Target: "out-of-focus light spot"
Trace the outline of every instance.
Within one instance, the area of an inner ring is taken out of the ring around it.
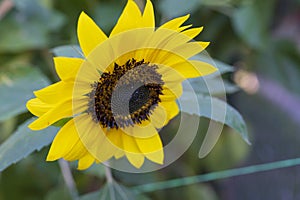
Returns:
[[[249,72],[245,70],[239,69],[234,75],[234,80],[237,85],[247,93],[250,94],[254,94],[258,91],[259,87],[259,82],[256,74],[251,72]]]
[[[0,20],[13,8],[14,4],[13,0],[4,0],[0,2]]]

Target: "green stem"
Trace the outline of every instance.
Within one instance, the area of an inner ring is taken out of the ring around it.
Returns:
[[[105,172],[106,178],[108,183],[111,184],[113,181],[113,179],[110,167],[109,166],[105,166]]]
[[[58,162],[64,179],[66,185],[73,200],[77,200],[78,198],[78,191],[77,191],[75,182],[70,169],[68,162],[62,159],[61,158]]]
[[[297,159],[291,159],[280,161],[263,164],[249,166],[240,168],[232,169],[216,172],[209,173],[207,174],[194,176],[181,178],[165,181],[140,185],[132,188],[138,192],[152,192],[157,190],[161,190],[165,189],[178,187],[193,184],[210,181],[238,176],[243,175],[272,170],[278,169],[300,165],[300,158],[295,158]]]

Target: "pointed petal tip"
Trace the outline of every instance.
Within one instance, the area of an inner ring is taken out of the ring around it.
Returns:
[[[207,70],[207,72],[203,75],[208,75],[214,73],[219,70],[218,68],[212,65],[210,65],[210,66]]]
[[[77,170],[85,170],[89,168],[89,167],[84,166],[84,167],[78,165],[77,168]]]
[[[39,90],[35,90],[34,92],[33,90],[33,94],[36,96],[37,96],[36,93],[38,93]]]
[[[52,155],[51,156],[49,152],[46,159],[47,162],[55,161],[59,159],[58,157]]]
[[[32,127],[32,123],[27,126],[27,127],[32,130],[33,130]]]
[[[164,159],[163,158],[160,160],[154,160],[156,161],[152,160],[151,161],[160,165],[163,165],[164,163]]]
[[[86,11],[81,11],[80,16],[79,14],[79,18],[85,16],[83,15],[88,15],[84,12]]]
[[[164,163],[164,153],[163,149],[159,149],[161,150],[158,150],[155,152],[150,153],[146,154],[145,155],[146,158],[151,161],[157,164],[163,165]]]
[[[85,11],[81,11],[78,18],[77,24],[79,24],[83,19],[88,17],[89,18]],[[78,26],[77,27],[78,29]]]
[[[80,170],[85,170],[92,166],[94,162],[84,163],[80,163],[80,160],[77,166],[77,169]]]
[[[142,20],[143,26],[148,27],[150,27],[154,28],[155,26],[155,21],[154,10],[152,2],[149,0],[147,0],[144,9],[142,16]]]
[[[29,123],[28,128],[34,131],[37,131],[42,129],[44,128],[39,128],[41,127],[37,126],[35,122],[36,122],[36,120],[34,121],[30,124]]]
[[[77,27],[77,34],[80,46],[85,56],[87,57],[92,50],[98,45],[107,39],[107,37],[100,27],[95,23],[93,19],[88,16],[85,12],[81,12],[81,13],[78,20]]]
[[[144,162],[140,162],[136,163],[138,162],[134,163],[131,162],[132,165],[138,169],[140,169],[142,167],[143,163]]]
[[[202,41],[198,43],[202,46],[203,50],[207,48],[210,44],[210,42],[204,42]]]
[[[27,110],[29,110],[32,114],[31,109],[32,108],[31,105],[32,107],[31,103],[33,99],[31,99],[27,101],[25,107],[26,105]]]
[[[134,166],[135,168],[140,169],[144,163],[145,157],[143,154],[131,153],[126,153],[127,160],[128,160],[130,164]]]
[[[123,151],[119,150],[120,151],[116,151],[115,155],[114,153],[114,158],[117,159],[119,159],[125,156],[125,153]]]
[[[34,131],[38,131],[46,128],[51,125],[49,122],[45,122],[44,120],[39,120],[41,119],[40,117],[38,118],[30,124],[29,123],[28,128]]]

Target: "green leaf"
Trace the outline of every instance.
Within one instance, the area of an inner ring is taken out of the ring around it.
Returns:
[[[0,171],[2,171],[11,165],[19,161],[27,156],[36,150],[40,151],[39,150],[48,145],[52,142],[55,135],[58,129],[54,127],[50,127],[42,131],[34,131],[30,130],[27,126],[34,120],[32,119],[25,121],[21,126],[19,126],[16,132],[12,135],[4,142],[0,145]]]
[[[232,84],[225,80],[223,80],[219,77],[214,77],[209,76],[205,77],[201,77],[192,79],[188,79],[187,82],[183,82],[183,88],[185,91],[189,91],[193,92],[193,91],[199,94],[212,95],[221,95],[234,93],[238,91],[239,91],[239,89],[236,85]],[[187,87],[187,84],[189,84],[193,87]]]
[[[181,108],[181,111],[189,114],[194,114],[199,116],[208,118],[220,123],[223,123],[237,131],[242,137],[246,142],[250,144],[249,140],[248,135],[246,124],[243,118],[237,110],[225,102],[219,99],[213,97],[198,95],[196,95],[199,106],[199,112],[195,109],[195,105],[191,101],[193,93],[189,92],[185,92],[178,101],[186,106]]]
[[[26,102],[33,97],[33,91],[49,85],[48,79],[37,69],[30,67],[20,67],[16,68],[9,68],[4,70],[0,70],[0,94],[5,94],[1,96],[0,103],[0,122],[17,115],[26,111],[27,110],[25,106]]]
[[[169,180],[165,181],[150,183],[133,187],[139,192],[152,192],[158,190],[164,190],[172,188],[185,186],[193,184],[219,180],[222,179],[230,178],[243,175],[249,175],[254,173],[263,172],[267,172],[267,171],[289,167],[300,166],[300,158],[293,158],[295,159],[280,160],[280,161],[265,163],[264,164],[252,165],[244,167],[213,172],[194,176],[184,177]]]
[[[238,91],[239,89],[238,87],[225,80],[222,79],[221,75],[227,73],[233,72],[234,71],[234,67],[220,61],[211,58],[207,55],[202,54],[198,54],[198,55],[192,57],[191,60],[197,60],[205,62],[210,64],[218,68],[218,71],[212,74],[202,77],[190,79],[188,79],[187,83],[191,84],[193,90],[197,93],[214,95],[218,95],[228,93],[233,93]],[[184,84],[183,83],[183,88],[188,91],[191,90],[191,87],[185,87],[188,85]]]
[[[62,46],[56,47],[51,50],[54,55],[56,56],[67,57],[84,58],[83,54],[79,46],[77,45],[66,45]]]
[[[24,51],[28,49],[35,49],[44,48],[53,43],[51,40],[52,33],[57,31],[64,23],[65,19],[64,16],[56,11],[51,10],[43,6],[40,1],[34,0],[15,0],[15,8],[6,16],[0,22],[0,36],[0,52],[17,52]]]
[[[128,188],[119,184],[115,182],[111,182],[113,183],[107,183],[100,191],[92,192],[94,193],[87,194],[81,197],[80,200],[130,200],[146,200],[150,199],[145,196],[140,194],[137,194]]]

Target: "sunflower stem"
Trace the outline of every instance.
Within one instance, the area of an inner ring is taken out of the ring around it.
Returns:
[[[78,198],[78,193],[74,179],[71,172],[70,167],[67,161],[61,159],[58,161],[64,180],[66,185],[73,200],[77,200]]]
[[[272,162],[262,164],[252,165],[244,167],[224,170],[222,171],[213,172],[205,174],[174,179],[165,181],[150,183],[133,187],[131,189],[138,193],[152,192],[154,191],[167,189],[186,186],[188,185],[206,182],[210,181],[214,181],[227,178],[230,178],[243,175],[247,175],[260,172],[266,172],[272,170],[276,170],[285,168],[290,167],[294,167],[300,165],[300,158],[293,158],[295,159],[290,159]]]
[[[112,173],[110,167],[105,165],[105,175],[108,183],[111,184],[113,182],[113,178]]]

